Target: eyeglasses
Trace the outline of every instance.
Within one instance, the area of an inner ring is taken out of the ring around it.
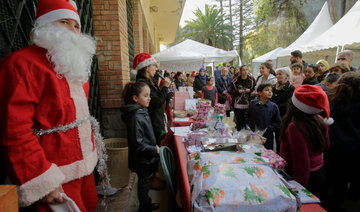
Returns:
[[[337,61],[346,61],[348,59],[344,58],[337,58]]]

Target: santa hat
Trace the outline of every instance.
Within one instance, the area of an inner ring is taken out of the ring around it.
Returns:
[[[133,61],[133,69],[135,70],[139,70],[152,64],[157,62],[150,54],[146,53],[140,53],[136,55]]]
[[[72,19],[78,22],[79,26],[80,24],[80,19],[79,15],[77,11],[76,3],[72,0],[39,0],[37,7],[36,18],[35,24],[39,26],[41,26],[62,19]]]
[[[330,111],[328,98],[326,94],[322,89],[320,86],[312,85],[299,85],[301,86],[297,86],[292,97],[292,102],[296,108],[297,108],[303,112],[309,114],[316,114],[322,111],[324,111],[327,118],[323,120],[326,124],[331,125],[334,121],[330,116]]]
[[[195,71],[193,71],[191,75],[192,78],[196,77],[195,76]]]

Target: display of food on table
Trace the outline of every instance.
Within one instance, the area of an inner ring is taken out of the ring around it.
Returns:
[[[278,172],[282,172],[286,162],[281,157],[271,150],[266,150],[263,145],[266,139],[262,136],[262,132],[251,132],[250,130],[234,131],[235,127],[231,120],[225,118],[225,108],[220,104],[215,105],[213,109],[209,103],[200,101],[197,106],[197,110],[192,118],[196,121],[190,127],[192,131],[182,140],[189,154],[188,158],[187,171],[189,179],[191,195],[191,204],[194,211],[295,211],[301,207],[301,203],[319,202],[319,199],[313,195],[299,184],[294,181],[287,182]]]

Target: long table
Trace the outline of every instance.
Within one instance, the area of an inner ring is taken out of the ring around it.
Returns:
[[[174,153],[176,158],[178,179],[177,181],[180,194],[181,202],[183,211],[187,212],[191,212],[190,189],[190,185],[188,177],[187,169],[188,155],[187,149],[182,141],[184,137],[178,136],[174,136],[173,132],[170,129],[165,138],[163,145],[168,146]],[[313,203],[308,204],[303,204],[299,212],[326,212],[326,210],[322,208],[319,204]],[[191,119],[187,122],[172,122],[173,126],[188,126],[195,121]]]
[[[187,212],[191,212],[190,191],[190,186],[187,171],[188,153],[184,144],[182,141],[183,137],[179,136],[175,136],[170,132],[169,132],[166,139],[166,145],[170,147],[175,153],[176,160],[177,162],[178,186],[180,194],[181,202],[183,211]],[[322,208],[319,204],[313,203],[308,204],[303,204],[299,212],[326,212],[326,210]]]

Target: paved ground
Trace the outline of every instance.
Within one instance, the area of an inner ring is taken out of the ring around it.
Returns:
[[[137,197],[137,178],[135,173],[131,173],[128,185],[113,195],[105,198],[105,201],[107,206],[107,211],[102,204],[102,202],[104,199],[103,197],[99,197],[99,203],[97,208],[95,212],[138,212],[138,208],[139,204]],[[167,208],[167,188],[159,191],[155,190],[150,190],[149,194],[153,201],[153,202],[160,203],[160,209],[156,212],[164,212],[168,211]]]

